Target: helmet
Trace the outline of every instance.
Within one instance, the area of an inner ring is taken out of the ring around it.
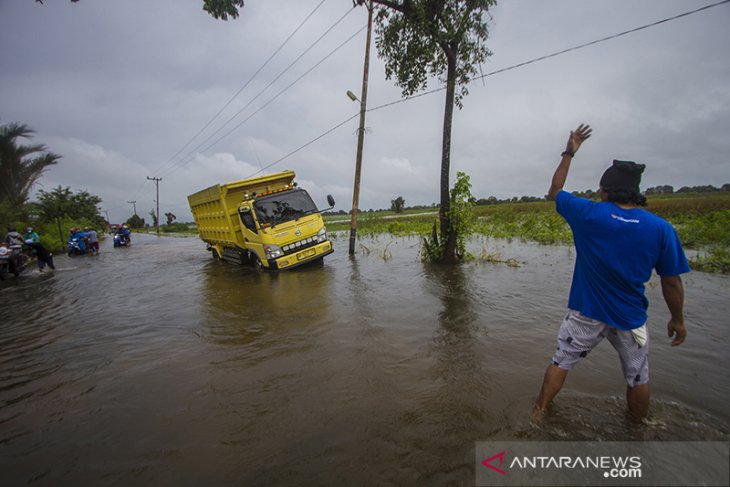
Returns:
[[[26,231],[28,232],[32,232],[33,230],[33,228],[31,227],[27,227]]]

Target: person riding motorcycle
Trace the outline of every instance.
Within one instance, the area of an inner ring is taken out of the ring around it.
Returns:
[[[37,233],[33,231],[32,227],[28,227],[24,236],[24,244],[32,253],[37,259],[37,264],[40,272],[43,272],[46,265],[55,271],[55,266],[53,260],[53,254],[46,249],[40,242],[40,238]]]
[[[39,243],[40,239],[37,233],[33,231],[33,227],[28,227],[24,236],[23,237],[24,241],[27,245],[29,240],[33,243]]]
[[[23,268],[23,257],[22,252],[23,236],[17,232],[14,226],[8,226],[8,232],[5,237],[4,241],[9,247],[11,253],[9,261],[9,271],[17,275]]]
[[[70,229],[70,234],[68,242],[68,256],[77,255],[82,255],[87,253],[87,234],[81,231],[80,227],[74,227]]]
[[[125,224],[116,228],[115,235],[119,235],[119,241],[122,245],[126,244],[131,243],[131,238],[130,236],[131,232],[128,226]]]

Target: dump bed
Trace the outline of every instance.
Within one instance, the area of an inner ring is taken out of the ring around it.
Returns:
[[[225,246],[236,246],[242,248],[246,247],[239,222],[238,210],[240,203],[253,197],[254,193],[261,194],[292,187],[295,174],[292,170],[223,184],[215,185],[188,196],[188,201],[202,240],[210,244],[219,244]]]

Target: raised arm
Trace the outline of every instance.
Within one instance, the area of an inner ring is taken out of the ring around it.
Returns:
[[[565,150],[561,155],[561,160],[553,176],[550,188],[548,192],[548,198],[554,200],[559,192],[562,190],[566,181],[572,159],[584,141],[591,136],[592,130],[589,125],[581,124],[573,131],[571,131]]]

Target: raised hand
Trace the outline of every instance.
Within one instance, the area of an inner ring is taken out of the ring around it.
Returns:
[[[566,152],[574,154],[576,153],[584,141],[588,139],[592,135],[592,130],[590,126],[586,124],[580,124],[575,130],[570,132],[570,136],[566,145]]]

